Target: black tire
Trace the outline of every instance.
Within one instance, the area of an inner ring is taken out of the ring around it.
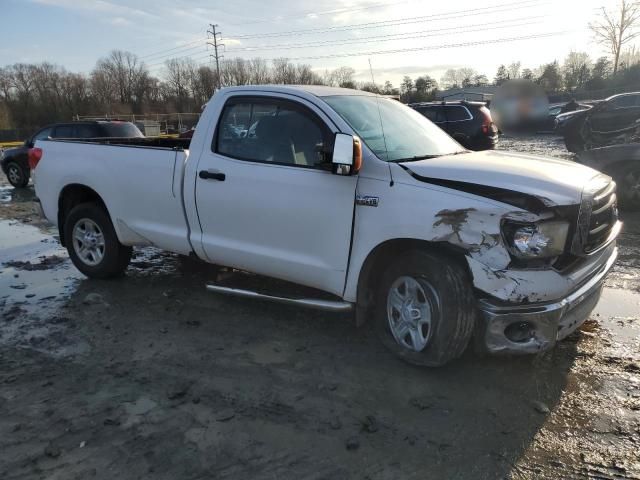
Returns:
[[[132,248],[121,244],[118,239],[107,211],[100,205],[93,203],[82,203],[71,209],[64,222],[64,229],[65,243],[70,257],[76,268],[88,277],[103,279],[121,276],[129,264],[132,254]],[[88,264],[79,254],[76,250],[81,248],[73,238],[75,226],[87,220],[94,223],[102,233],[104,244],[100,261],[93,265]]]
[[[463,354],[469,343],[474,330],[476,318],[475,300],[469,276],[455,261],[444,255],[421,251],[411,251],[394,260],[383,273],[376,295],[374,326],[376,333],[384,345],[396,355],[407,362],[417,365],[434,367],[441,366]],[[426,345],[421,351],[412,350],[398,342],[391,331],[387,301],[390,290],[403,276],[415,279],[425,292],[431,314],[432,322]]]
[[[621,210],[628,211],[640,211],[640,162],[624,165],[612,175],[617,185],[617,194],[618,204]]]
[[[565,145],[568,151],[572,153],[578,153],[584,150],[585,146],[583,142],[575,139],[573,139],[565,135],[564,139]]]
[[[28,185],[30,176],[30,172],[26,170],[16,162],[12,161],[7,164],[6,168],[6,172],[7,178],[11,185],[17,188],[23,188]]]

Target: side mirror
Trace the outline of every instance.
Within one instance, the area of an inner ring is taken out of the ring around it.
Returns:
[[[335,137],[334,146],[332,156],[332,172],[337,175],[345,176],[354,175],[360,170],[362,163],[362,148],[360,138],[347,134],[337,133]]]

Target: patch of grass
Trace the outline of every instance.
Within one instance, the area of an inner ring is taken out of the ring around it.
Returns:
[[[0,142],[0,148],[8,148],[18,146],[23,144],[25,142],[18,141],[15,141],[11,142]]]

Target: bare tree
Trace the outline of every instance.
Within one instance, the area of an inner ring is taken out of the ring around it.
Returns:
[[[12,87],[13,83],[12,74],[9,68],[0,68],[0,91],[1,99],[5,102],[9,102],[11,98]]]
[[[562,69],[564,77],[565,87],[568,91],[573,91],[584,86],[590,78],[591,74],[592,64],[590,57],[586,52],[579,52],[571,51],[566,58]]]
[[[140,112],[146,91],[144,87],[147,85],[148,71],[144,63],[140,62],[137,56],[129,52],[114,50],[109,56],[98,61],[93,75],[98,83],[103,95],[115,95],[115,98],[109,98],[109,105],[115,101],[131,109],[135,113]]]
[[[521,77],[521,62],[517,61],[519,62],[513,62],[507,66],[507,68],[508,74],[510,79],[517,79]]]
[[[250,81],[253,84],[267,84],[271,82],[271,77],[268,64],[264,59],[260,58],[254,58],[249,61],[250,75],[251,78]]]
[[[595,36],[596,41],[606,47],[613,56],[613,71],[614,75],[617,73],[620,62],[620,56],[624,46],[632,40],[640,35],[638,28],[640,25],[640,3],[636,0],[620,0],[619,11],[614,13],[607,11],[605,7],[602,7],[602,18],[598,21],[591,23],[589,26]]]
[[[354,77],[356,72],[352,67],[342,66],[330,72],[328,79],[324,79],[326,83],[331,86],[338,86],[348,88],[354,88],[355,86]]]
[[[478,73],[472,68],[459,68],[457,69],[448,69],[441,79],[441,83],[444,88],[453,88],[468,87],[473,84],[473,79]]]
[[[190,59],[170,59],[165,62],[165,77],[170,95],[174,98],[175,104],[178,112],[184,111],[188,106],[191,88],[190,84],[192,67],[194,62]]]

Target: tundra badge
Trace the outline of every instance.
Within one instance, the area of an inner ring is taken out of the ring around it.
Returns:
[[[357,195],[356,198],[356,204],[365,206],[378,207],[379,201],[379,197],[373,196],[367,196]]]

